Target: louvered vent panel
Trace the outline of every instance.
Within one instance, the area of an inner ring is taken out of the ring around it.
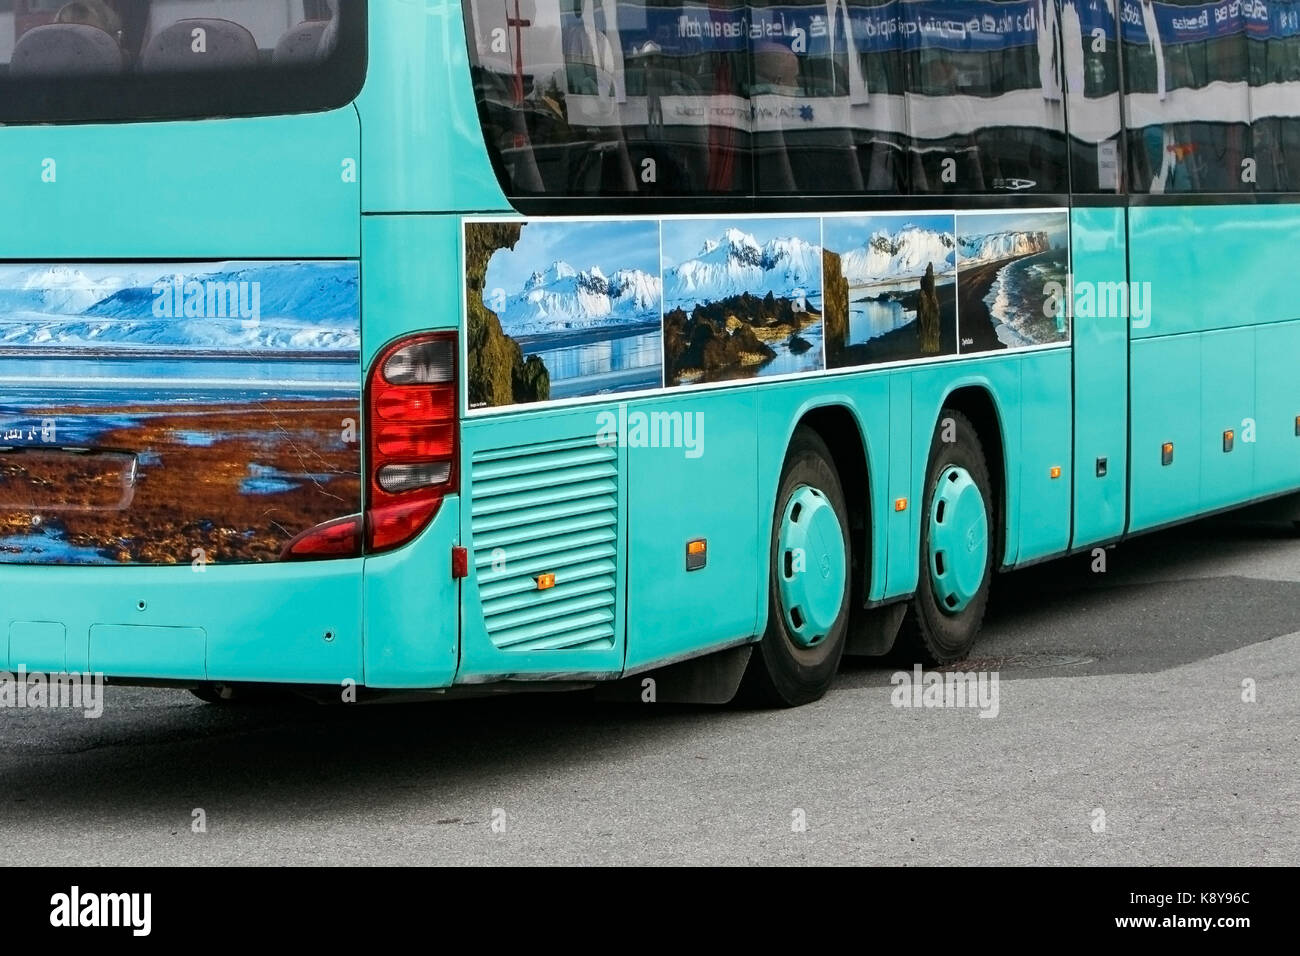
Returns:
[[[471,527],[476,572],[487,632],[494,646],[506,651],[612,648],[615,637],[618,472],[615,447],[601,447],[592,436],[473,455]],[[555,574],[555,587],[538,591],[536,577],[544,572]]]

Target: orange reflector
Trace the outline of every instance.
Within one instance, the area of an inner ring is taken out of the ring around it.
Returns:
[[[688,542],[687,549],[687,553],[693,555],[706,553],[706,542],[702,539]]]
[[[1172,454],[1174,450],[1174,447],[1173,443],[1165,443],[1163,446],[1163,452],[1166,454]]]
[[[1055,480],[1060,478],[1062,474],[1062,468],[1059,466],[1053,466],[1050,470],[1050,475],[1051,479]]]
[[[902,512],[906,511],[908,503],[908,498],[898,498],[893,505],[896,512]]]
[[[556,582],[554,573],[542,573],[536,579],[538,590],[546,590],[554,587]]]

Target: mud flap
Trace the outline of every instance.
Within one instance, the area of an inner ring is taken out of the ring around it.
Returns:
[[[630,703],[663,703],[720,705],[730,703],[737,693],[754,647],[751,643],[631,676],[615,682],[598,685],[594,694],[597,700]]]

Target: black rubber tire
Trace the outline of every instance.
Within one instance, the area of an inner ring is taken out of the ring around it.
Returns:
[[[850,582],[846,581],[840,612],[825,639],[810,648],[798,647],[791,637],[781,610],[777,578],[779,564],[777,555],[779,526],[790,498],[799,486],[808,485],[822,492],[836,513],[845,539],[845,567],[851,577],[849,520],[843,492],[829,449],[814,430],[801,426],[793,434],[785,460],[776,498],[769,550],[768,612],[766,629],[750,660],[742,688],[742,699],[775,707],[794,707],[821,699],[832,684],[844,649],[849,613]]]
[[[908,661],[930,665],[944,665],[967,658],[978,637],[987,606],[993,574],[1001,547],[1001,516],[981,442],[972,422],[959,412],[945,408],[936,427],[928,460],[923,498],[921,502],[920,571],[917,591],[910,603],[895,647],[899,655]],[[928,564],[929,542],[929,510],[942,475],[951,466],[959,466],[967,471],[979,488],[988,511],[989,529],[989,555],[983,580],[976,595],[962,612],[954,614],[942,609],[935,596]],[[955,441],[944,442],[945,422],[951,420],[955,429]]]

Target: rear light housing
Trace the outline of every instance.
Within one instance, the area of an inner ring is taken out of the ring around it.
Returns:
[[[401,339],[384,348],[373,365],[366,389],[366,429],[368,446],[365,521],[365,549],[368,554],[388,551],[408,543],[433,520],[445,496],[456,491],[458,436],[456,370],[457,338],[454,332],[425,333]]]
[[[395,549],[413,540],[434,518],[445,496],[457,488],[458,433],[456,364],[457,340],[455,332],[420,333],[386,345],[372,366],[365,390],[365,430],[367,446],[364,514],[340,518],[314,527],[290,541],[282,551],[281,560],[294,561],[352,557]]]

